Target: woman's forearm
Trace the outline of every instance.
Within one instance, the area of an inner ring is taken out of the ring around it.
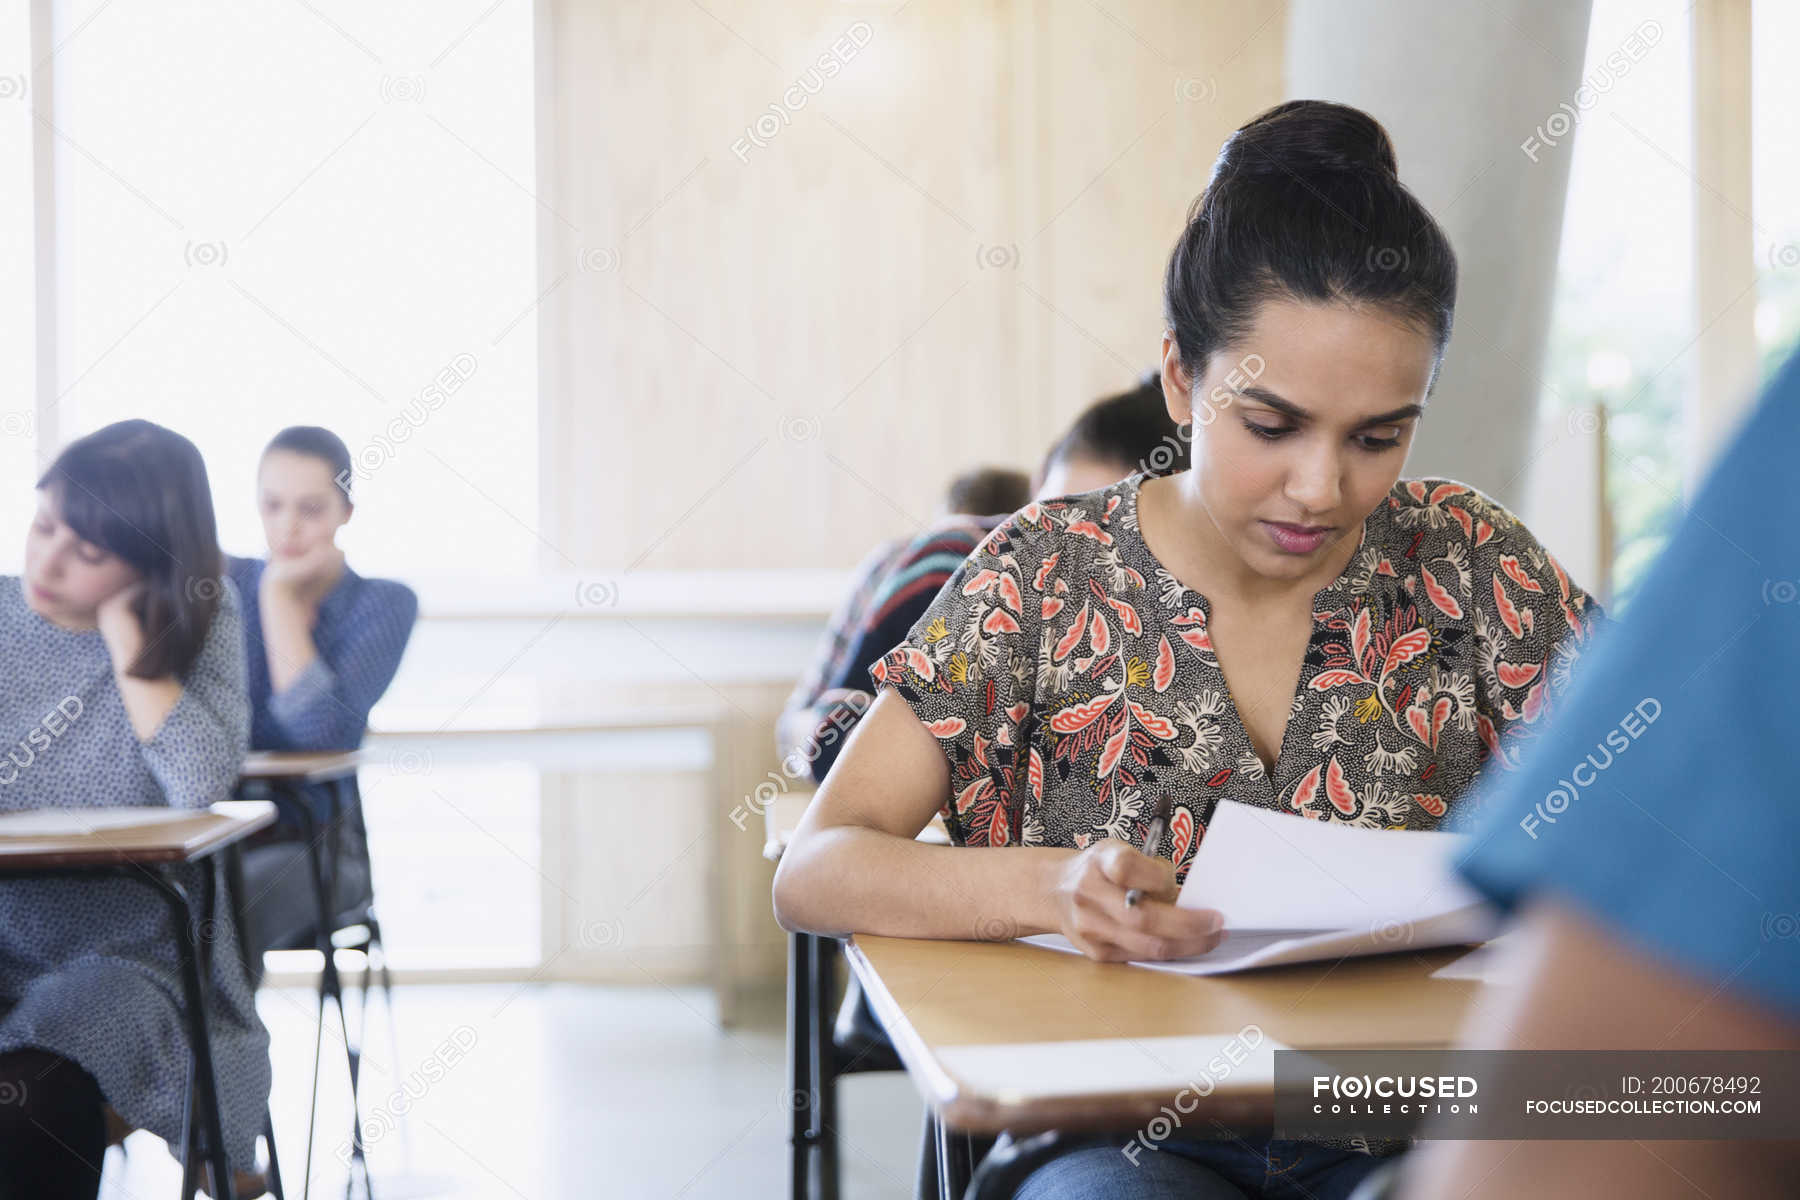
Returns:
[[[290,601],[276,593],[263,598],[260,618],[272,693],[279,693],[287,689],[293,682],[319,655],[310,628],[310,610],[302,603]]]
[[[143,679],[116,670],[115,679],[122,704],[126,711],[134,732],[140,743],[151,741],[180,700],[183,693],[182,683],[172,676]]]
[[[997,940],[1058,929],[1053,886],[1058,870],[1077,852],[1067,849],[1036,847],[967,848],[928,844],[865,827],[844,825],[814,830],[796,838],[783,853],[774,885],[775,914],[783,927],[831,935],[862,933],[901,937]]]

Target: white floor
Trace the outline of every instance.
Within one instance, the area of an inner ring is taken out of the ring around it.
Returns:
[[[786,1195],[787,1082],[781,1012],[773,1006],[750,1028],[724,1032],[712,1022],[710,996],[700,989],[525,984],[404,987],[396,995],[400,1051],[395,1055],[379,997],[373,1005],[362,1093],[377,1200],[560,1200],[565,1197],[732,1198]],[[873,1074],[843,1080],[839,1093],[843,1195],[848,1200],[912,1197],[921,1110],[915,1091],[902,1074]],[[293,989],[264,989],[259,1004],[273,1039],[275,1121],[289,1197],[300,1200],[314,1029],[312,993]],[[314,1196],[343,1196],[350,1118],[342,1044],[328,1031],[313,1176]],[[180,1173],[160,1141],[142,1132],[108,1156],[104,1200],[146,1200],[177,1195]]]

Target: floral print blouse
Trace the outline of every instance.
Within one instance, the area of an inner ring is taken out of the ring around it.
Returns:
[[[876,686],[899,691],[948,757],[952,784],[942,813],[957,844],[1085,846],[1107,836],[1140,840],[1157,795],[1168,791],[1176,808],[1160,852],[1184,875],[1218,800],[1227,799],[1326,820],[1394,829],[1433,829],[1446,822],[1488,759],[1510,767],[1522,743],[1543,726],[1604,613],[1511,513],[1468,485],[1441,479],[1402,479],[1365,520],[1358,549],[1339,578],[1314,596],[1313,630],[1273,772],[1255,754],[1209,640],[1207,598],[1174,578],[1151,553],[1138,530],[1139,473],[1099,491],[1032,503],[995,529],[957,571],[907,637],[869,668]]]

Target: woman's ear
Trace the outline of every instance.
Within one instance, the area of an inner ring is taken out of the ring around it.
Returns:
[[[1177,426],[1184,426],[1192,421],[1192,385],[1186,370],[1182,365],[1179,347],[1171,331],[1165,330],[1162,343],[1161,383],[1168,415]]]

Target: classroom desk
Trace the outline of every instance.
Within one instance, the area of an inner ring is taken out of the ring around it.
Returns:
[[[188,818],[133,828],[104,829],[76,835],[6,835],[0,831],[0,876],[103,874],[142,881],[156,891],[169,906],[178,946],[188,1034],[193,1058],[186,1128],[180,1152],[183,1169],[183,1197],[191,1197],[200,1177],[197,1150],[202,1149],[214,1182],[212,1196],[232,1200],[232,1175],[226,1157],[207,1013],[207,980],[196,930],[205,928],[217,901],[213,871],[203,871],[204,887],[198,913],[183,886],[165,869],[175,864],[202,864],[275,820],[274,806],[258,802],[223,802]]]
[[[971,1048],[1188,1037],[1224,1043],[1252,1024],[1267,1038],[1293,1049],[1340,1047],[1433,1048],[1453,1046],[1478,982],[1431,978],[1431,973],[1467,951],[1461,947],[1268,969],[1202,979],[1105,963],[1015,942],[930,941],[856,935],[846,955],[915,1083],[939,1120],[941,1185],[947,1196],[962,1196],[971,1168],[966,1142],[947,1133],[1139,1130],[1189,1086],[1183,1078],[1114,1086],[1090,1074],[1084,1082],[1046,1081],[1023,1047],[1013,1077],[1005,1056],[971,1055]],[[1244,1070],[1235,1081],[1228,1072],[1185,1118],[1186,1125],[1264,1133],[1272,1126],[1274,1090],[1269,1079]],[[1140,1061],[1121,1072],[1121,1079],[1146,1075]]]
[[[239,780],[277,780],[306,783],[331,782],[354,774],[363,761],[360,751],[325,751],[291,752],[259,751],[247,755],[239,771]]]
[[[261,751],[248,754],[239,771],[239,783],[256,782],[266,785],[301,831],[314,899],[317,946],[323,962],[318,986],[319,1004],[317,1038],[322,1039],[327,999],[336,1002],[346,1050],[352,1102],[351,1181],[359,1168],[363,1173],[366,1193],[372,1191],[362,1134],[359,1092],[361,1046],[352,1040],[344,1009],[342,982],[331,943],[339,915],[335,901],[341,818],[359,798],[357,771],[364,759],[361,751]],[[321,818],[303,789],[310,786],[324,790],[330,806]],[[303,1179],[310,1185],[315,1127],[309,1124]],[[369,941],[361,947],[366,955],[379,943],[379,932],[369,917]],[[318,1045],[316,1041],[313,1099],[309,1110],[317,1116]],[[392,1014],[391,988],[387,999]]]
[[[838,940],[795,930],[789,939],[788,1024],[790,1119],[790,1193],[794,1200],[811,1200],[812,1164],[817,1163],[818,1194],[824,1200],[836,1200],[838,1179],[836,1137],[835,1078],[847,1068],[872,1069],[861,1053],[844,1064],[834,1041],[833,1028]],[[781,795],[764,811],[766,837],[763,854],[769,861],[778,863],[812,797],[812,792]],[[941,816],[935,815],[917,837],[922,842],[950,845],[950,838]]]

